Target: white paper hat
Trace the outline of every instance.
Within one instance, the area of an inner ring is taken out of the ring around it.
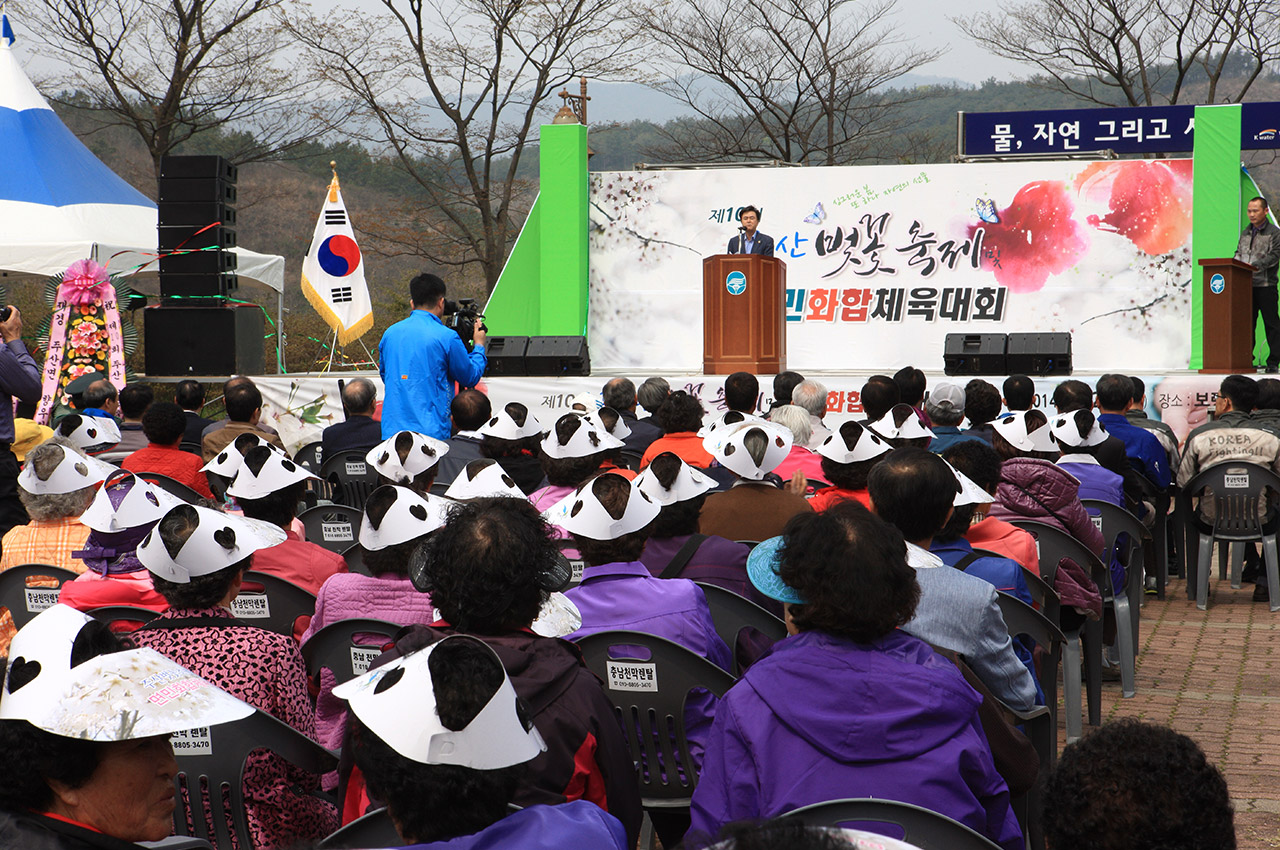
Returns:
[[[578,608],[563,592],[551,592],[542,607],[538,617],[530,624],[530,630],[541,637],[564,637],[580,629],[582,625],[582,617]]]
[[[29,456],[18,478],[19,485],[29,493],[39,495],[52,495],[68,493],[98,484],[106,479],[117,467],[64,446],[54,445],[55,449],[62,452],[62,456],[46,479],[41,481]]]
[[[744,422],[762,422],[769,421],[762,417],[737,411],[730,410],[711,420],[702,426],[696,434],[700,437],[705,438],[726,427],[740,424]]]
[[[870,460],[890,452],[893,447],[882,439],[876,433],[856,422],[846,422],[841,425],[839,429],[826,438],[816,451],[820,455],[837,463],[848,464]]]
[[[716,482],[702,472],[684,462],[676,456],[680,461],[680,467],[670,489],[663,486],[653,471],[652,460],[649,466],[634,479],[637,488],[660,506],[664,506],[692,499],[715,488]]]
[[[399,432],[376,446],[367,453],[366,460],[382,476],[400,484],[409,484],[419,475],[433,468],[449,450],[448,444],[436,438],[408,430]],[[405,448],[405,455],[402,461],[397,445]]]
[[[568,399],[568,405],[570,409],[580,413],[593,413],[600,407],[600,403],[596,396],[589,393],[579,393],[572,396]]]
[[[1082,438],[1077,421],[1077,414],[1093,415],[1087,411],[1083,410],[1061,415],[1050,420],[1049,425],[1050,433],[1059,446],[1066,448],[1092,447],[1104,443],[1109,435],[1104,426],[1094,418],[1088,431]]]
[[[248,716],[254,709],[151,649],[145,648],[99,655],[72,668],[71,657],[76,639],[92,619],[87,615],[59,603],[40,613],[15,635],[9,647],[10,661],[0,701],[0,720],[23,720],[54,735],[98,741],[119,741],[143,738],[232,721]]]
[[[245,455],[251,448],[262,445],[275,449],[269,442],[256,434],[250,433],[244,433],[239,435],[216,456],[202,467],[202,471],[209,472],[228,478],[233,478],[238,471]]]
[[[704,449],[722,465],[747,480],[760,480],[775,469],[788,455],[792,447],[793,435],[789,429],[767,421],[756,420],[739,423],[717,429],[702,440]],[[757,465],[745,447],[746,436],[755,431],[763,431],[767,437],[763,456]]]
[[[540,435],[543,430],[538,420],[524,404],[517,402],[511,402],[494,412],[490,419],[478,429],[478,433],[485,436],[514,441]]]
[[[367,501],[358,539],[363,549],[376,551],[415,539],[436,530],[445,524],[451,502],[440,497],[420,495],[409,488],[395,485],[383,485],[372,492]],[[392,499],[383,513],[378,509],[388,498]],[[370,514],[371,505],[375,513]]]
[[[926,437],[932,438],[935,434],[921,422],[914,408],[905,404],[897,404],[885,416],[869,425],[873,430],[886,440],[903,439],[916,439]]]
[[[605,425],[602,411],[606,409],[602,407],[589,413],[584,417],[600,430],[605,432],[617,439],[623,440],[632,433],[625,421],[617,411],[609,408],[615,419],[613,427],[609,428]]]
[[[547,748],[536,728],[525,728],[518,715],[516,694],[504,670],[502,685],[463,730],[447,730],[438,717],[435,687],[429,664],[431,654],[451,641],[468,640],[484,647],[500,670],[501,662],[484,643],[468,636],[454,635],[370,671],[335,688],[334,695],[347,701],[350,709],[365,726],[399,754],[420,764],[449,764],[480,770],[494,770],[528,762]]]
[[[1019,411],[1001,419],[994,420],[991,424],[998,433],[1018,451],[1058,452],[1058,448],[1051,436],[1051,429],[1047,424],[1028,433],[1026,418],[1031,411]]]
[[[566,413],[557,419],[556,426],[568,419],[577,423],[577,427],[570,435],[568,441],[562,444],[557,436],[557,427],[553,426],[541,442],[542,449],[551,458],[560,459],[584,457],[625,447],[624,442],[610,435],[599,425],[593,424],[591,420],[577,413]]]
[[[158,521],[171,509],[183,503],[181,499],[125,470],[117,470],[107,478],[89,507],[79,518],[80,522],[90,528],[103,533],[117,533]],[[127,485],[128,489],[120,500],[118,507],[113,507],[111,496]]]
[[[55,435],[63,437],[76,446],[83,449],[100,446],[117,444],[120,439],[120,430],[114,419],[98,417],[84,414],[70,414],[60,419],[55,429]]]
[[[477,459],[469,462],[459,473],[444,494],[448,499],[465,500],[488,497],[503,497],[528,498],[501,466],[494,459]]]
[[[256,446],[245,455],[233,480],[226,490],[227,494],[238,499],[261,499],[301,481],[318,478],[306,469],[270,447]]]
[[[137,549],[137,558],[151,573],[172,582],[182,584],[189,583],[192,578],[210,574],[226,568],[250,556],[253,552],[281,544],[286,538],[285,530],[272,524],[197,506],[182,504],[170,511],[193,511],[195,526],[187,540],[171,555],[162,538],[159,525],[150,532]]]
[[[953,501],[953,507],[980,504],[990,504],[994,502],[994,498],[959,470],[947,462],[948,466],[955,476],[960,487],[960,491]]]
[[[578,488],[542,514],[547,521],[573,534],[596,540],[612,540],[642,529],[655,519],[660,511],[660,506],[647,495],[638,489],[634,480],[629,481],[621,476],[612,476],[626,483],[630,491],[620,516],[613,516],[600,501],[595,492],[595,488],[606,476],[599,476]]]

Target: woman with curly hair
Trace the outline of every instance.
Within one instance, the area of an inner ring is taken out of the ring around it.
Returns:
[[[692,466],[705,469],[713,465],[714,459],[704,447],[702,438],[698,434],[705,413],[699,399],[683,391],[677,391],[670,394],[655,413],[654,418],[664,431],[664,435],[649,445],[641,459],[642,470],[661,452],[670,451]]]
[[[702,773],[693,797],[691,834],[712,834],[731,821],[775,816],[804,805],[839,798],[879,797],[923,806],[957,820],[1009,850],[1023,847],[1022,835],[1011,808],[1007,786],[997,772],[977,714],[981,699],[951,663],[899,628],[912,618],[921,593],[900,532],[855,502],[843,502],[820,514],[802,514],[789,521],[783,536],[762,542],[749,557],[748,573],[759,590],[784,603],[789,636],[756,662],[720,702],[707,744]]]

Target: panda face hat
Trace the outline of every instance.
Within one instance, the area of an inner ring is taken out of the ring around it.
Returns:
[[[367,501],[358,539],[361,546],[368,550],[380,550],[421,537],[443,526],[448,517],[449,501],[438,497],[423,496],[405,487],[385,484],[372,492]]]
[[[969,505],[990,504],[994,502],[994,498],[963,473],[947,462],[948,466],[955,476],[960,489],[953,502],[953,507],[960,507]]]
[[[92,447],[113,445],[119,442],[121,434],[117,423],[112,419],[82,414],[70,414],[59,421],[54,435],[63,437],[78,448],[87,449]]]
[[[722,429],[740,424],[744,422],[768,422],[765,418],[750,414],[730,410],[706,423],[697,431],[697,436],[704,439]]]
[[[214,473],[229,479],[234,478],[239,469],[244,457],[251,448],[261,445],[276,450],[270,443],[258,435],[250,433],[245,433],[238,436],[210,461],[202,467],[202,471]]]
[[[513,441],[541,435],[543,428],[524,403],[511,402],[493,413],[490,419],[478,429],[478,433],[484,436]]]
[[[556,459],[579,458],[601,453],[624,447],[624,443],[611,435],[600,426],[592,423],[591,419],[576,413],[568,413],[557,419],[556,424],[544,438],[541,443],[542,450],[550,457]],[[566,440],[562,443],[558,434],[562,423],[566,423],[564,427],[570,431]]]
[[[1058,416],[1050,420],[1048,427],[1053,438],[1059,446],[1065,449],[1092,447],[1104,443],[1109,435],[1105,428],[1090,412],[1081,410]],[[1088,427],[1083,426],[1088,421]]]
[[[87,615],[60,603],[44,610],[17,632],[8,648],[9,662],[0,701],[0,720],[22,720],[58,736],[108,742],[138,739],[237,720],[250,715],[254,709],[149,648],[101,654],[73,666],[73,656],[81,638],[90,638],[98,625]]]
[[[655,474],[652,463],[634,479],[637,488],[660,506],[664,506],[690,500],[715,488],[716,484],[710,477],[680,459],[680,467],[670,488],[664,487]]]
[[[704,438],[702,447],[722,465],[746,480],[761,480],[778,466],[788,455],[792,447],[793,436],[791,430],[767,421],[746,421],[718,429]],[[747,447],[748,442],[756,444],[760,433],[764,434],[763,451],[759,459],[753,458]]]
[[[40,478],[33,462],[29,458],[18,478],[19,485],[29,493],[36,495],[51,495],[68,493],[95,485],[107,479],[118,468],[103,461],[82,454],[68,447],[59,445],[54,447],[63,454],[46,478]]]
[[[245,454],[232,482],[227,489],[227,494],[238,499],[260,499],[300,482],[318,477],[269,446],[255,446]]]
[[[453,635],[372,670],[333,689],[334,696],[347,701],[349,708],[371,732],[402,756],[420,764],[449,764],[480,770],[494,770],[525,763],[546,750],[546,744],[532,724],[527,729],[518,714],[516,693],[493,650],[477,639],[463,635]],[[500,687],[464,729],[454,731],[444,726],[437,712],[438,699],[430,662],[433,653],[455,641],[470,641],[484,648],[503,677]]]
[[[594,411],[590,412],[584,416],[593,426],[619,440],[623,440],[631,434],[631,430],[619,413],[612,408],[602,407]],[[610,411],[614,420],[614,424],[612,428],[607,427],[604,422],[604,410]]]
[[[1017,450],[1027,452],[1058,452],[1058,446],[1053,442],[1051,428],[1047,424],[1029,431],[1027,419],[1030,411],[1022,411],[1001,419],[994,420],[991,424],[995,430],[999,434]]]
[[[846,422],[836,431],[826,438],[816,451],[821,456],[841,464],[847,464],[868,461],[892,451],[892,447],[873,431],[855,422]]]
[[[615,479],[625,481],[629,487],[629,493],[621,512],[616,515],[605,507],[594,490],[606,476],[600,476],[589,481],[544,512],[543,516],[550,523],[572,534],[596,540],[612,540],[643,529],[657,517],[661,506],[636,487],[636,482],[614,475]]]
[[[503,497],[528,498],[498,463],[492,459],[471,460],[458,475],[445,492],[445,497],[459,501],[489,497]]]
[[[409,484],[419,475],[433,468],[449,450],[448,444],[428,435],[406,430],[399,432],[376,446],[367,453],[366,460],[382,476],[398,484]]]
[[[278,545],[286,539],[285,530],[268,523],[201,507],[183,504],[168,512],[137,548],[137,557],[150,573],[175,583],[186,584],[193,578],[214,573],[240,562],[256,551]],[[185,542],[171,546],[164,541],[160,530],[165,518],[175,512],[184,512],[194,527]]]
[[[921,422],[914,408],[905,404],[897,404],[885,416],[870,425],[880,436],[887,440],[900,439],[907,440],[927,437],[932,438],[935,434]]]
[[[117,533],[136,528],[158,521],[171,509],[183,503],[181,499],[125,470],[116,470],[98,491],[91,505],[80,517],[80,522],[92,529],[104,533]]]

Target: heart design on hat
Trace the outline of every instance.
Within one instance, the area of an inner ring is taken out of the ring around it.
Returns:
[[[88,476],[88,467],[83,463],[79,463],[74,464],[73,469],[82,476]]]
[[[297,467],[292,461],[286,459],[281,462],[282,467],[288,472],[292,472],[296,471]]]
[[[509,487],[516,487],[514,480],[504,473],[501,477],[502,482]]]
[[[421,521],[425,521],[427,519],[428,515],[426,508],[418,504],[414,504],[409,507],[409,512],[412,516]]]
[[[157,496],[149,491],[145,493],[146,500],[155,506],[159,507],[159,500]]]
[[[581,510],[582,510],[584,506],[584,502],[581,500],[577,500],[570,510],[570,517],[576,517]]]
[[[724,449],[724,454],[728,456],[734,454],[736,450],[736,446],[732,444],[727,444]]]
[[[405,674],[404,667],[397,667],[387,671],[384,675],[379,678],[377,683],[374,688],[374,693],[379,694],[385,692],[399,683]]]
[[[35,660],[28,661],[22,657],[17,657],[10,664],[8,678],[8,689],[10,693],[15,692],[31,682],[40,674],[41,668],[40,662]]]
[[[221,464],[225,463],[228,459],[229,455],[226,451],[222,451],[217,457],[217,463]]]
[[[91,438],[95,438],[97,435],[97,430],[91,427],[86,429],[86,434]]]
[[[235,547],[236,536],[233,529],[229,527],[224,527],[213,534],[214,541],[225,549],[230,550]]]

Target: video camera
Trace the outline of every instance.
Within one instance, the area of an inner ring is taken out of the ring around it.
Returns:
[[[443,324],[456,332],[464,343],[469,351],[474,347],[474,333],[477,325],[483,330],[487,332],[487,327],[483,323],[484,316],[475,307],[476,299],[460,299],[456,302],[445,298]]]

